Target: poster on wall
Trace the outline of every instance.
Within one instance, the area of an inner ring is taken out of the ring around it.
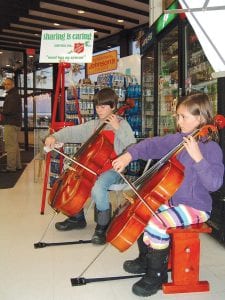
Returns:
[[[93,56],[93,59],[91,64],[90,62],[87,66],[87,74],[90,75],[106,72],[107,72],[118,69],[117,68],[117,55],[118,55],[116,50],[112,50],[114,51],[109,51],[105,53]]]
[[[90,29],[91,30],[42,30],[41,45],[40,50],[40,54],[39,63],[58,63],[62,62],[73,63],[88,63],[92,62],[93,44],[94,34],[94,30]]]
[[[141,67],[141,57],[139,54],[136,54],[121,58],[120,58],[118,62],[118,72],[122,73],[122,74],[134,76],[137,80],[138,84],[140,84],[141,80],[141,71],[140,73]]]

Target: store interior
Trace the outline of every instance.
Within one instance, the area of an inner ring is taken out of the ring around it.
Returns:
[[[54,223],[65,219],[64,214],[56,214],[47,202],[47,195],[60,175],[69,165],[68,160],[51,154],[49,162],[43,148],[43,141],[49,133],[59,130],[62,123],[77,125],[96,118],[96,113],[93,103],[93,95],[104,87],[112,87],[118,96],[118,107],[125,106],[132,100],[132,106],[126,109],[123,116],[129,123],[138,142],[144,139],[176,132],[177,128],[174,117],[178,97],[199,92],[208,94],[213,107],[213,114],[225,115],[225,77],[212,77],[213,68],[196,34],[187,17],[182,13],[177,13],[168,18],[165,9],[171,10],[179,8],[179,1],[161,1],[160,6],[150,1],[96,1],[63,1],[53,1],[23,1],[26,5],[21,10],[15,2],[13,8],[18,17],[15,25],[13,18],[9,18],[8,8],[2,4],[8,18],[7,26],[1,28],[0,55],[0,113],[3,106],[5,97],[3,82],[6,77],[13,78],[22,100],[23,122],[19,139],[21,152],[32,152],[33,158],[30,162],[24,162],[23,169],[15,185],[11,188],[0,188],[1,242],[0,299],[9,300],[19,299],[23,300],[38,299],[42,300],[81,299],[138,299],[131,291],[131,286],[138,280],[134,278],[122,280],[89,283],[83,286],[71,286],[71,278],[83,277],[88,278],[119,276],[127,275],[122,267],[124,260],[133,258],[137,253],[136,243],[126,251],[121,253],[111,245],[104,246],[82,245],[68,245],[38,248],[35,243],[53,243],[89,239],[95,226],[93,218],[93,205],[89,200],[84,207],[88,225],[83,231],[60,232],[54,229]],[[109,69],[95,69],[91,63],[71,63],[66,67],[61,68],[61,63],[39,63],[40,53],[41,28],[57,28],[50,25],[49,18],[60,23],[57,29],[72,29],[71,13],[79,8],[86,9],[87,16],[76,15],[81,27],[89,21],[96,29],[93,47],[93,57],[106,65],[109,59],[116,59],[116,67],[109,64]],[[225,254],[225,184],[219,191],[212,193],[213,209],[208,225],[212,228],[212,232],[199,234],[201,249],[199,277],[210,283],[210,290],[206,292],[165,294],[161,290],[151,299],[196,299],[203,300],[224,298],[224,283],[225,273],[223,265]],[[126,176],[133,183],[143,171],[146,161],[139,160],[129,164]],[[81,144],[64,143],[63,153],[72,158]],[[123,197],[122,191],[110,191],[110,199],[115,210]],[[0,123],[0,159],[5,160],[4,125]],[[223,128],[220,132],[220,145],[225,157],[225,133]],[[26,38],[20,45],[17,40],[11,41],[9,35]],[[120,23],[111,22],[113,17],[124,21]],[[96,6],[95,9],[89,7],[90,3]],[[103,15],[107,5],[107,15]],[[56,113],[53,118],[54,108]]]

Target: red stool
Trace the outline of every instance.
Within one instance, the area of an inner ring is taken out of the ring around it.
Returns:
[[[201,223],[184,227],[170,228],[166,231],[171,235],[171,250],[169,264],[168,268],[171,269],[171,274],[172,282],[167,283],[163,284],[163,291],[165,294],[176,293],[183,293],[198,292],[209,291],[209,285],[208,281],[199,281],[199,272],[200,250],[200,244],[199,233],[209,233],[213,230],[205,223]]]

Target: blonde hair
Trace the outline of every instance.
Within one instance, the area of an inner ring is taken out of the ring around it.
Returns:
[[[202,126],[208,124],[213,124],[213,119],[212,106],[209,99],[207,95],[203,93],[197,93],[199,94],[194,94],[186,96],[179,98],[176,108],[176,111],[181,105],[185,107],[186,107],[189,112],[194,116],[199,116],[201,117],[200,126]]]
[[[212,110],[212,104],[209,99],[209,98],[206,94],[202,93],[197,93],[199,94],[193,94],[179,98],[178,102],[176,106],[176,112],[181,105],[185,107],[189,112],[191,115],[196,116],[200,116],[200,123],[198,128],[200,128],[205,125],[213,125],[214,123],[213,115]],[[208,137],[204,141],[213,140],[218,142],[218,133],[213,131],[208,133]],[[180,132],[180,129],[178,125],[178,129]]]

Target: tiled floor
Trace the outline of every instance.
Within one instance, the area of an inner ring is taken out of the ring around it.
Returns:
[[[74,299],[83,300],[93,299],[100,300],[141,299],[131,293],[131,286],[137,279],[91,283],[77,287],[71,287],[70,278],[79,276],[104,247],[90,244],[47,247],[40,249],[34,249],[34,244],[40,240],[50,220],[53,213],[52,209],[47,205],[45,215],[40,215],[40,206],[42,190],[42,182],[34,183],[34,160],[27,167],[15,188],[0,190],[0,300],[70,300]],[[200,279],[209,281],[211,288],[210,292],[205,293],[183,294],[165,295],[160,291],[150,299],[196,300],[225,299],[225,248],[208,235],[201,235],[201,242],[202,251],[201,256]],[[124,260],[136,257],[137,253],[136,244],[122,254],[109,244],[101,255],[93,263],[82,276],[86,278],[126,275],[122,268]],[[91,208],[87,216],[89,222],[86,229],[62,233],[55,230],[52,224],[43,240],[47,242],[70,241],[82,239],[90,239],[94,229],[93,213]],[[53,222],[64,219],[63,215],[59,214]]]

